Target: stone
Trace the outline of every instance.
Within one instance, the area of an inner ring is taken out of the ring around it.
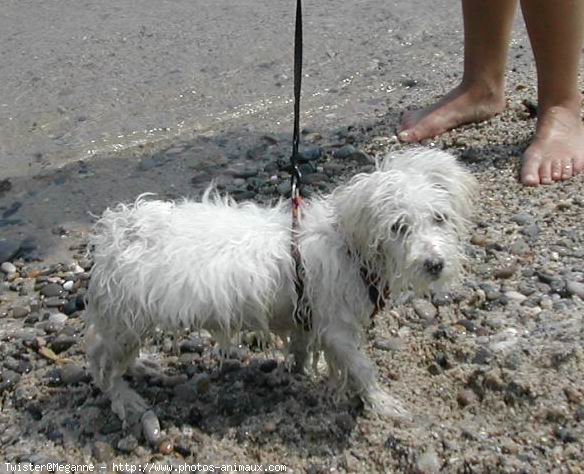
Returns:
[[[61,285],[60,285],[56,283],[50,283],[42,287],[42,288],[40,292],[42,295],[48,298],[53,297],[59,297],[63,295],[64,291]]]
[[[504,296],[508,298],[510,301],[514,301],[518,303],[521,303],[527,299],[527,297],[521,293],[520,293],[516,291],[508,291],[504,293]]]
[[[565,286],[565,288],[567,292],[570,296],[576,296],[583,300],[584,300],[584,283],[579,282],[571,280],[567,280]]]
[[[0,265],[0,269],[7,275],[11,274],[16,273],[17,269],[15,265],[13,263],[9,262],[4,262]]]
[[[437,314],[437,309],[433,304],[428,301],[424,299],[415,299],[413,303],[413,308],[416,313],[419,317],[423,319],[430,320],[435,318]]]
[[[86,380],[87,380],[87,376],[84,369],[80,366],[74,363],[68,363],[60,368],[60,379],[62,384],[67,385],[74,385]]]
[[[389,337],[382,339],[378,339],[373,343],[373,347],[380,350],[392,352],[398,351],[404,348],[404,343],[403,339],[396,337]]]
[[[60,335],[54,339],[50,344],[49,342],[49,346],[57,355],[67,350],[78,342],[76,338],[70,336]]]
[[[16,306],[12,308],[12,317],[15,318],[22,318],[27,317],[30,311],[28,308],[17,306]]]
[[[529,214],[524,212],[521,212],[516,214],[511,217],[511,221],[512,221],[522,226],[529,225],[535,222],[535,218]]]
[[[433,448],[430,447],[424,452],[420,455],[416,463],[417,471],[421,473],[428,474],[438,473],[440,470],[441,464],[437,454],[436,453]]]
[[[517,270],[517,265],[513,264],[495,270],[493,274],[494,278],[501,279],[506,279],[510,278],[515,274]]]
[[[49,320],[49,323],[60,325],[65,323],[68,319],[67,315],[66,315],[62,313],[54,313],[49,316],[48,322]]]
[[[124,453],[130,453],[134,451],[138,446],[138,442],[133,435],[128,435],[118,441],[117,446],[118,450]]]

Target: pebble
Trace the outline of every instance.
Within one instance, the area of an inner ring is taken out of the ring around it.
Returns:
[[[163,455],[167,455],[173,452],[174,448],[172,441],[168,439],[163,439],[165,440],[161,441],[158,447],[158,451]]]
[[[149,410],[143,414],[141,419],[143,435],[150,444],[154,446],[158,445],[160,443],[161,433],[160,425],[158,419],[155,414],[152,410]]]
[[[321,147],[317,146],[309,146],[301,148],[300,153],[301,159],[308,161],[312,161],[317,160],[322,157],[323,151]]]
[[[87,379],[86,371],[80,366],[75,363],[68,363],[59,368],[60,374],[60,380],[63,385],[74,385],[79,383]]]
[[[272,359],[268,359],[261,362],[259,368],[262,372],[267,373],[269,373],[276,369],[278,364],[276,360]]]
[[[462,407],[465,407],[474,403],[478,400],[478,399],[474,391],[469,389],[464,389],[466,390],[461,390],[457,395],[457,400],[458,404]]]
[[[118,441],[117,445],[117,449],[122,452],[126,453],[130,453],[134,451],[138,446],[138,442],[133,435],[128,435]]]
[[[494,278],[499,279],[508,279],[512,277],[517,271],[517,267],[514,263],[513,265],[509,265],[495,270],[493,274]]]
[[[533,223],[526,226],[521,229],[521,233],[526,236],[533,239],[537,237],[539,234],[541,230],[538,224],[537,223]]]
[[[430,474],[439,472],[441,464],[439,459],[434,449],[430,447],[423,453],[419,457],[416,463],[416,465],[418,472],[426,474]]]
[[[59,354],[67,350],[78,342],[75,337],[60,335],[49,343],[49,347],[57,354]]]
[[[530,249],[529,245],[522,239],[518,239],[510,245],[509,250],[510,253],[514,255],[524,255],[528,253]]]
[[[535,218],[533,216],[529,214],[524,212],[521,212],[514,215],[510,218],[511,221],[517,223],[517,224],[522,226],[529,225],[535,222]]]
[[[389,337],[382,339],[378,339],[374,341],[373,346],[374,348],[385,351],[393,352],[401,350],[405,346],[403,339],[396,337]]]
[[[64,324],[68,319],[67,315],[66,315],[62,313],[54,313],[49,316],[48,322],[59,325]]]
[[[12,317],[15,318],[23,318],[29,315],[30,310],[27,308],[19,306],[16,306],[12,308]]]
[[[523,294],[516,291],[508,291],[503,294],[510,300],[520,303],[521,303],[527,299],[527,297]]]
[[[72,280],[68,280],[70,281],[66,281],[63,285],[63,289],[67,291],[71,291],[73,289],[75,282]]]
[[[63,295],[64,291],[62,286],[56,283],[50,283],[46,285],[40,290],[40,293],[44,296],[48,298],[53,297],[59,297]]]
[[[437,314],[437,310],[435,306],[427,300],[418,298],[413,301],[413,307],[415,312],[420,318],[430,320],[435,318]]]
[[[565,288],[567,292],[570,296],[577,296],[581,299],[584,300],[584,283],[579,282],[571,280],[567,280],[565,284]]]
[[[67,302],[68,301],[58,297],[50,297],[45,299],[44,304],[47,308],[58,308],[62,306],[67,303]]]
[[[345,159],[349,158],[356,152],[356,148],[352,145],[348,144],[336,150],[333,154],[334,158],[341,159]]]
[[[10,274],[16,273],[17,269],[15,265],[10,262],[5,262],[0,265],[0,268],[4,273],[9,275]]]

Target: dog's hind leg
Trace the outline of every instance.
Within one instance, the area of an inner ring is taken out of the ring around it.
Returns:
[[[146,401],[123,380],[123,376],[134,363],[139,354],[140,344],[137,335],[128,330],[103,330],[92,323],[88,329],[86,335],[86,349],[90,370],[97,386],[107,395],[111,402],[112,410],[123,422],[125,427],[136,426],[138,422],[142,423],[145,436],[151,441],[159,435],[160,431],[158,420],[152,421],[153,413],[149,411],[149,407]],[[156,436],[152,435],[151,431],[156,431]],[[145,424],[149,426],[148,431]]]
[[[298,328],[293,331],[290,337],[290,342],[289,351],[292,355],[294,359],[292,369],[295,373],[304,373],[307,363],[309,352],[309,345],[312,339],[310,333],[302,328]]]
[[[378,413],[389,416],[402,418],[407,416],[407,412],[399,401],[384,391],[377,382],[377,372],[373,362],[364,355],[359,349],[358,341],[353,328],[338,326],[329,328],[322,336],[322,342],[325,355],[332,376],[340,382],[342,389],[346,386],[356,392],[368,406]]]

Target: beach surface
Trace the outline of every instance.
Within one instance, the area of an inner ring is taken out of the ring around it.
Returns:
[[[95,2],[7,0],[0,16],[0,143],[0,473],[8,470],[6,463],[92,463],[111,473],[114,463],[156,466],[282,464],[291,472],[321,473],[328,472],[581,472],[584,461],[584,178],[528,189],[516,181],[522,153],[532,136],[537,108],[534,63],[523,23],[517,22],[510,51],[506,111],[486,123],[465,126],[422,144],[451,151],[476,177],[481,187],[466,248],[468,259],[461,282],[446,292],[388,307],[365,332],[364,348],[378,366],[381,383],[410,410],[411,421],[388,420],[368,412],[355,398],[335,400],[322,371],[301,376],[288,373],[276,345],[260,350],[248,332],[221,366],[213,338],[207,334],[160,335],[145,346],[144,356],[158,363],[161,376],[130,381],[152,405],[162,423],[166,445],[152,448],[140,435],[123,428],[104,397],[89,380],[83,347],[84,299],[92,264],[86,245],[87,232],[102,210],[150,191],[163,200],[198,196],[212,182],[236,198],[268,204],[288,195],[292,124],[292,64],[294,3],[280,0]],[[462,58],[462,27],[459,2],[387,1],[334,1],[304,3],[304,61],[301,144],[307,195],[329,192],[358,172],[371,171],[375,157],[404,148],[394,137],[401,110],[430,103],[460,81]]]

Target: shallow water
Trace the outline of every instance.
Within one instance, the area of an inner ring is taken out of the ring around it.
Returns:
[[[0,41],[3,45],[0,63],[0,178],[31,175],[80,159],[91,160],[138,145],[151,144],[179,137],[183,140],[218,129],[229,128],[234,121],[252,126],[261,118],[266,118],[274,133],[287,133],[292,109],[292,46],[295,2],[280,0],[218,0],[213,2],[133,0],[95,2],[12,0],[3,3],[0,19]],[[392,2],[381,0],[358,0],[351,2],[337,0],[326,2],[304,1],[304,37],[303,126],[338,120],[333,111],[341,105],[354,104],[348,113],[357,115],[385,108],[393,90],[405,84],[419,84],[423,79],[446,71],[458,60],[461,42],[458,6],[445,0],[435,2],[432,12],[424,11],[423,0]],[[440,33],[442,46],[438,49],[431,39]],[[442,60],[444,44],[450,44],[447,61]]]

